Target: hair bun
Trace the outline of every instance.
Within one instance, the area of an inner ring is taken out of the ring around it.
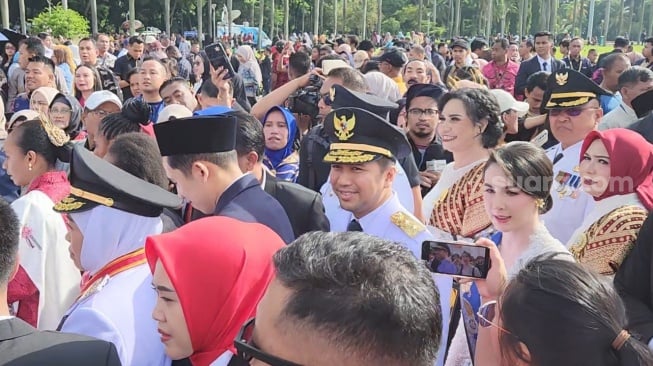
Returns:
[[[150,105],[141,99],[131,98],[124,102],[121,112],[122,115],[131,122],[143,125],[146,125],[150,123],[149,119],[150,117],[151,109]]]

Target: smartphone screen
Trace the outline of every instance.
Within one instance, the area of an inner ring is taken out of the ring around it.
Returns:
[[[490,264],[489,249],[484,247],[471,244],[455,242],[435,241],[424,241],[422,245],[422,258],[431,272],[442,274],[475,279],[486,278]]]
[[[222,44],[220,43],[215,43],[205,47],[205,51],[210,62],[214,69],[219,69],[217,68],[222,67],[227,70],[227,74],[224,78],[229,79],[233,78],[235,72],[226,53]]]

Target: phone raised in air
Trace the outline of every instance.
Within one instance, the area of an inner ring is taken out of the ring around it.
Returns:
[[[227,70],[227,75],[224,76],[224,79],[230,79],[234,77],[235,73],[233,68],[227,55],[223,45],[219,42],[208,45],[204,48],[210,63],[216,71],[220,66]]]
[[[490,256],[488,248],[471,244],[457,242],[435,241],[423,241],[422,246],[421,259],[425,261],[427,266],[431,272],[435,273],[475,279],[483,279],[487,277],[487,273],[490,267]]]

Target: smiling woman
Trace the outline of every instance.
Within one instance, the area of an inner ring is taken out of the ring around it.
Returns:
[[[567,244],[578,261],[605,275],[614,275],[634,245],[641,227],[648,213],[653,207],[653,147],[645,141],[641,135],[629,130],[617,128],[604,131],[595,131],[588,134],[582,145],[579,169],[582,180],[582,189],[593,197],[596,203],[593,209],[585,218],[580,227],[576,230]]]

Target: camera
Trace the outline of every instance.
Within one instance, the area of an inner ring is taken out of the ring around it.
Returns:
[[[319,113],[318,103],[321,97],[320,93],[320,89],[322,85],[322,79],[317,75],[313,74],[309,76],[309,85],[296,91],[288,97],[288,107],[291,112],[300,115],[305,115],[309,116],[313,119],[316,118]]]

